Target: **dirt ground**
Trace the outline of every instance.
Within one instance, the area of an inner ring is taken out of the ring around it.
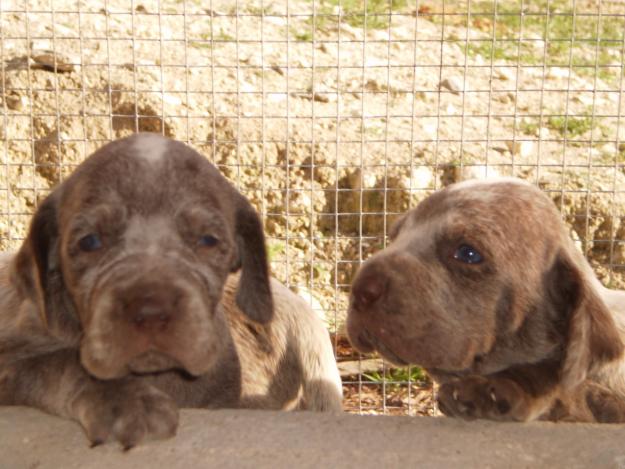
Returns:
[[[437,4],[424,2],[418,10],[408,4],[385,28],[364,30],[337,16],[321,17],[311,1],[237,2],[213,0],[208,8],[201,2],[139,0],[131,3],[120,0],[80,5],[71,0],[31,1],[7,0],[0,11],[0,139],[2,143],[0,249],[17,247],[38,200],[100,144],[138,130],[161,132],[191,144],[216,164],[241,190],[263,215],[274,275],[308,300],[326,318],[330,332],[342,332],[350,281],[360,262],[384,245],[386,232],[394,217],[436,189],[465,178],[513,175],[533,181],[551,195],[571,227],[571,232],[606,284],[624,287],[625,226],[620,219],[625,212],[623,159],[625,130],[622,80],[578,74],[574,68],[543,63],[530,66],[478,54],[467,54],[463,41],[488,37],[482,28],[438,21],[425,14]],[[430,385],[361,384],[362,377],[346,379],[347,406],[365,412],[369,406],[392,414],[396,406],[410,413],[432,413]],[[591,123],[574,136],[560,133],[553,116],[582,116]],[[536,55],[546,46],[536,40]]]

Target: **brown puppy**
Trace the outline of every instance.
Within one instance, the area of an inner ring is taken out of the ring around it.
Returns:
[[[0,256],[0,404],[33,406],[80,422],[94,445],[114,436],[127,448],[147,439],[174,435],[178,419],[178,407],[250,407],[276,409],[340,410],[341,386],[327,331],[305,302],[269,277],[262,225],[254,209],[205,158],[184,144],[153,134],[138,134],[103,146],[45,199],[34,216],[27,239],[17,254]]]
[[[625,326],[625,293],[602,288],[582,254],[576,248],[551,200],[535,187],[513,178],[492,182],[467,181],[435,193],[405,215],[391,229],[391,245],[364,263],[353,283],[347,330],[354,346],[365,352],[376,349],[386,358],[400,365],[415,364],[423,366],[441,384],[438,400],[444,414],[461,417],[527,421],[537,419],[610,422],[625,421],[625,363],[623,357]]]

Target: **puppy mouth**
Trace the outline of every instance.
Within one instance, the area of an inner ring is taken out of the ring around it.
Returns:
[[[359,334],[359,341],[370,351],[376,350],[386,359],[398,366],[408,366],[410,363],[401,358],[385,343],[380,338],[375,336],[365,329]]]
[[[127,366],[130,371],[135,374],[145,374],[156,373],[176,369],[184,369],[181,363],[173,357],[164,353],[156,351],[148,351],[132,359]]]
[[[394,364],[398,366],[408,366],[410,363],[406,361],[401,358],[390,349],[387,345],[380,341],[377,347],[378,352],[385,358],[390,361]]]

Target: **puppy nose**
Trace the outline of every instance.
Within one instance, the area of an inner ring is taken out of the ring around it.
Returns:
[[[176,289],[162,285],[157,288],[147,288],[139,286],[123,293],[120,299],[122,312],[125,318],[137,327],[149,329],[161,329],[167,326],[174,318],[176,311],[180,309],[181,293]]]
[[[138,326],[143,326],[148,324],[164,326],[170,321],[171,317],[170,311],[162,305],[156,304],[152,302],[146,302],[135,310],[131,315],[132,321]]]
[[[387,280],[384,275],[376,272],[368,272],[357,279],[352,288],[352,292],[356,302],[356,307],[359,308],[370,306],[382,297],[386,289]]]

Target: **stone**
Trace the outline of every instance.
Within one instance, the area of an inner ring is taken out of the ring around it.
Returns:
[[[420,167],[413,168],[411,178],[411,185],[413,189],[429,189],[434,187],[435,178],[431,167],[425,166],[418,166]]]
[[[512,68],[508,67],[497,67],[496,70],[495,74],[497,78],[503,81],[512,81],[516,79],[516,72],[517,71]]]
[[[285,72],[284,71],[281,67],[276,64],[272,64],[270,68],[272,70],[282,76],[284,76]]]
[[[516,156],[527,157],[533,154],[534,148],[534,142],[526,140],[506,140],[506,146],[512,155]]]
[[[57,52],[45,50],[32,50],[31,57],[34,62],[34,67],[58,73],[66,73],[74,71],[74,64],[72,60],[65,56]]]
[[[445,88],[446,89],[457,95],[464,91],[466,83],[460,78],[454,77],[450,77],[442,80],[439,85],[439,89]]]
[[[547,78],[554,79],[559,79],[568,78],[570,74],[570,72],[568,68],[564,67],[557,67],[554,66],[550,67],[547,73]]]

